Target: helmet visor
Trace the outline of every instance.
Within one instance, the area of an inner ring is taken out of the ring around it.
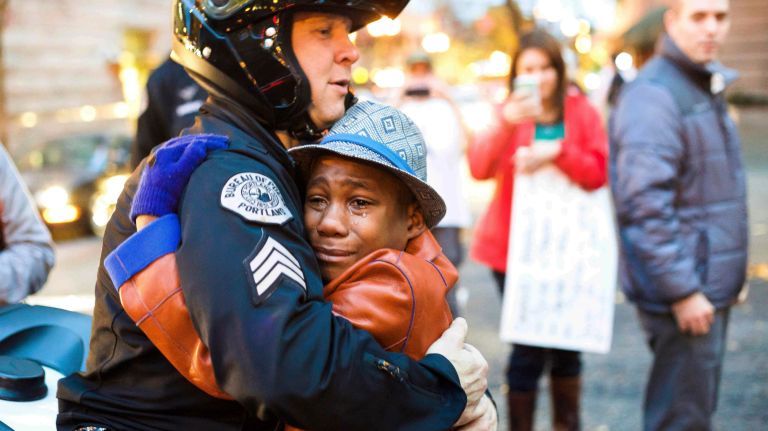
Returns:
[[[211,18],[219,20],[229,18],[247,6],[255,12],[262,11],[272,13],[276,13],[282,10],[306,8],[321,11],[326,9],[330,12],[345,14],[364,14],[372,16],[386,15],[392,18],[396,17],[407,4],[409,0],[297,0],[201,0],[200,6],[204,13]]]
[[[408,4],[409,0],[380,0],[376,1],[366,0],[339,0],[321,1],[319,0],[312,3],[319,4],[326,4],[340,8],[348,8],[354,10],[372,12],[381,15],[385,15],[391,18],[396,17],[404,8]]]
[[[199,3],[201,8],[206,15],[214,19],[224,19],[228,18],[255,0],[204,0]]]

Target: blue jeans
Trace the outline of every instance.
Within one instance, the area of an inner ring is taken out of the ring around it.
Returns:
[[[639,318],[645,332],[649,346],[653,354],[653,361],[646,389],[644,405],[644,430],[649,431],[663,430],[668,431],[707,431],[712,429],[711,420],[716,408],[724,352],[729,309],[725,308],[717,311],[709,333],[701,336],[693,336],[681,333],[678,328],[675,318],[670,314],[649,313],[638,309]]]

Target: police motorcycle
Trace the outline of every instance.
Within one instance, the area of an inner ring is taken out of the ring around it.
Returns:
[[[54,430],[58,408],[56,394],[57,382],[61,378],[74,372],[84,370],[90,338],[91,316],[51,307],[22,304],[0,306],[0,431],[21,431]]]

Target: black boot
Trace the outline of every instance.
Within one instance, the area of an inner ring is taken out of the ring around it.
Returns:
[[[534,412],[535,410],[537,391],[523,392],[516,392],[510,391],[507,395],[507,401],[509,421],[509,431],[533,431]]]
[[[556,377],[552,376],[550,379],[550,390],[552,401],[552,407],[553,429],[556,431],[580,431],[580,421],[579,417],[581,381],[580,376],[570,377]]]

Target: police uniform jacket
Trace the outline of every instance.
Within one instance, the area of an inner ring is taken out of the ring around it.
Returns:
[[[445,297],[458,279],[457,270],[444,255],[431,232],[426,231],[408,242],[405,250],[385,249],[376,250],[357,262],[325,286],[323,296],[332,304],[333,312],[347,319],[357,328],[366,329],[387,351],[404,353],[417,360],[424,357],[429,347],[450,325],[453,318]],[[175,254],[180,238],[177,214],[168,214],[131,236],[105,259],[105,266],[119,293],[121,303],[125,311],[176,369],[198,388],[217,398],[233,399],[217,385],[209,351],[196,332],[180,284]]]
[[[355,329],[348,321],[333,314],[329,303],[322,301],[323,287],[315,257],[305,238],[301,214],[301,194],[292,177],[292,161],[276,138],[233,106],[221,102],[205,106],[194,127],[185,133],[212,133],[230,136],[230,148],[214,153],[193,173],[179,208],[182,242],[176,254],[181,283],[193,325],[209,351],[217,383],[233,400],[216,399],[197,388],[174,369],[125,312],[102,259],[136,230],[129,218],[130,204],[138,183],[140,168],[129,180],[107,229],[97,281],[93,329],[86,372],[61,379],[57,396],[60,400],[59,429],[69,429],[76,424],[101,424],[117,429],[274,430],[278,425],[277,417],[310,429],[442,430],[451,428],[467,402],[452,365],[441,355],[428,355],[418,363],[402,354],[386,352],[367,332]]]

